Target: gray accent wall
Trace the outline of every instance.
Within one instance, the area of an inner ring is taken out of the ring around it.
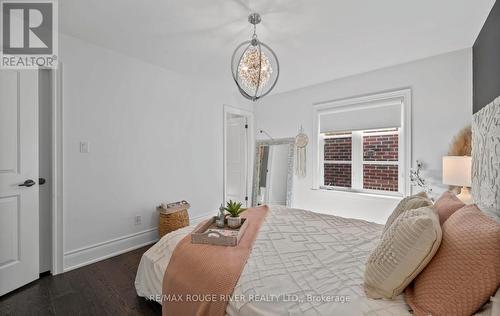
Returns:
[[[492,102],[496,97],[500,96],[500,4],[496,2],[473,46],[473,110],[475,114],[482,108]]]

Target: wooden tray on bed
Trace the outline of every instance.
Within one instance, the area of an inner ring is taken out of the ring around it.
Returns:
[[[191,242],[195,244],[209,244],[223,246],[236,246],[239,242],[247,229],[248,223],[246,219],[242,217],[242,223],[240,227],[235,229],[229,228],[230,227],[218,228],[216,225],[216,221],[217,217],[214,216],[204,224],[197,229],[191,233]],[[227,219],[226,222],[227,225]]]

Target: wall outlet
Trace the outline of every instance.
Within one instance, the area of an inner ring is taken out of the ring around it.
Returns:
[[[142,217],[140,215],[136,215],[134,219],[134,224],[137,225],[141,225],[142,221]]]
[[[80,153],[90,153],[90,145],[89,141],[80,141]]]

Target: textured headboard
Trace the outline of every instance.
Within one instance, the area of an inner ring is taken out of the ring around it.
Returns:
[[[486,213],[500,219],[500,97],[488,105],[483,108],[473,116],[472,129],[472,195],[475,203]]]

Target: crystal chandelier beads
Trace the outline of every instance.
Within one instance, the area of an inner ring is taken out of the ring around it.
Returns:
[[[259,52],[258,48],[254,47],[250,47],[250,48],[246,50],[241,59],[239,65],[238,70],[238,74],[241,80],[246,87],[250,89],[254,90],[258,87],[260,90],[266,86],[273,71],[272,67],[268,58],[264,53]]]

